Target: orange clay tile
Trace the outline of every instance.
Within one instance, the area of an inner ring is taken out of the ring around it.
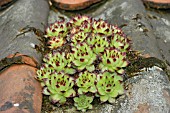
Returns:
[[[37,68],[35,68],[36,64],[36,63],[33,59],[28,57],[29,56],[22,55],[22,61],[26,64],[14,64],[8,67],[2,71],[0,73],[0,113],[39,113],[41,112],[42,98],[42,89],[40,83],[35,79],[36,75],[36,72]],[[13,55],[8,56],[8,58],[14,57],[13,56]],[[19,56],[22,54],[18,54],[15,56]]]
[[[11,5],[18,0],[0,0],[0,10],[1,10],[5,9]]]
[[[152,7],[158,9],[170,9],[170,0],[142,0],[147,7]]]
[[[67,10],[78,10],[86,8],[91,5],[98,2],[103,1],[101,0],[51,0],[51,1],[53,4],[55,6],[62,9]]]
[[[0,0],[0,6],[4,5],[10,2],[12,2],[12,0]]]
[[[170,0],[143,0],[146,1],[156,3],[164,3],[162,4],[166,3],[170,3]]]

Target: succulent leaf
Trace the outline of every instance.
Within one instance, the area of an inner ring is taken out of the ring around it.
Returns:
[[[45,95],[50,95],[50,92],[49,92],[47,87],[44,87],[42,93]]]
[[[55,103],[54,104],[58,102],[61,104],[64,104],[66,101],[66,97],[63,96],[59,94],[54,94],[56,95],[50,95],[49,100],[53,102],[51,103]]]
[[[65,68],[64,72],[68,74],[72,74],[76,73],[76,70],[72,68]]]
[[[93,65],[86,66],[86,69],[90,72],[94,71],[95,70],[95,66],[94,65]]]

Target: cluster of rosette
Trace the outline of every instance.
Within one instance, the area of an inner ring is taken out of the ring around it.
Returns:
[[[54,103],[59,102],[57,103],[63,104],[67,102],[67,98],[73,98],[74,104],[78,110],[85,111],[88,109],[92,109],[92,103],[94,98],[100,98],[100,102],[107,102],[113,103],[116,97],[124,93],[123,82],[122,84],[123,79],[121,75],[124,73],[124,69],[128,64],[126,53],[130,50],[130,41],[124,34],[121,29],[102,20],[101,19],[97,20],[87,16],[82,16],[78,15],[70,20],[69,22],[61,21],[53,24],[47,28],[45,36],[48,40],[47,44],[51,51],[43,57],[43,63],[41,67],[37,72],[37,78],[41,83],[43,87],[43,92],[45,95],[49,95],[50,100]]]

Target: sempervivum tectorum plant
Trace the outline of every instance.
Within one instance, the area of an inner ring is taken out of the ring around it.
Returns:
[[[44,64],[39,68],[41,69],[37,70],[37,77],[36,78],[40,81],[42,82],[44,78],[45,79],[46,79],[50,77],[50,75],[53,71],[53,69],[49,68],[48,64]]]
[[[79,73],[78,78],[76,80],[76,84],[78,87],[78,93],[81,94],[89,92],[96,93],[97,90],[95,85],[96,81],[96,74],[88,72],[89,71],[87,71]]]
[[[114,72],[118,72],[119,74],[123,74],[124,72],[124,70],[122,68],[127,66],[128,64],[127,60],[126,59],[126,54],[125,52],[121,52],[113,48],[108,48],[110,49],[106,49],[101,57],[101,61],[102,60],[100,64],[99,63],[99,67],[102,71],[102,72],[106,70],[107,71]]]
[[[112,103],[114,102],[116,97],[120,94],[123,94],[124,90],[123,85],[122,87],[121,81],[124,79],[120,76],[119,76],[115,73],[104,72],[104,73],[99,75],[98,77],[97,75],[97,85],[96,85],[99,95],[101,101],[103,102],[110,101],[108,102]]]
[[[95,54],[96,52],[97,55],[105,50],[109,45],[109,43],[106,37],[107,36],[103,36],[99,34],[91,34],[92,36],[87,39],[88,46],[89,44],[92,48]]]
[[[73,44],[75,46],[78,44],[82,43],[88,36],[88,33],[86,33],[82,31],[79,32],[74,34],[71,36],[72,45]]]
[[[59,37],[61,36],[57,37],[51,37],[49,41],[48,42],[48,48],[53,49],[55,49],[62,46],[65,42],[65,38],[64,40],[63,37]]]
[[[93,100],[94,97],[92,97],[84,95],[80,95],[79,97],[75,97],[74,100],[75,103],[73,104],[76,106],[77,110],[81,110],[82,112],[86,112],[87,109],[92,109],[92,105],[91,104]]]
[[[79,15],[75,17],[70,20],[69,22],[73,27],[70,31],[71,34],[73,34],[83,31],[84,33],[88,33],[92,31],[92,27],[93,19],[91,17],[85,16],[81,16]]]
[[[71,24],[67,23],[64,21],[57,21],[57,22],[51,25],[46,29],[46,33],[45,37],[49,38],[52,37],[58,37],[59,36],[64,37],[68,34],[69,30],[69,29],[71,26]]]
[[[61,22],[57,22],[53,24],[49,27],[47,28],[45,37],[49,39],[48,44],[49,46],[48,47],[52,49],[55,49],[61,46],[65,43],[65,38],[68,33],[69,29],[71,26],[71,24],[67,23],[64,21],[59,21]]]
[[[115,47],[117,49],[122,52],[127,52],[128,51],[130,47],[130,43],[129,42],[131,41],[127,38],[125,38],[124,34],[121,34],[117,33],[119,34],[114,34],[114,36],[111,36],[110,41],[110,45],[111,47]]]
[[[93,52],[91,48],[85,43],[82,43],[78,45],[77,46],[72,48],[74,59],[72,62],[73,62],[73,63],[79,71],[80,71],[86,68],[87,70],[91,72],[92,71],[96,68],[94,67],[93,63],[96,59],[96,54],[94,53]]]
[[[104,21],[105,20],[100,19],[98,20],[94,20],[94,22],[92,26],[92,30],[93,28],[92,32],[94,33],[98,33],[104,35],[110,36],[112,34],[112,30],[113,30],[111,25]]]
[[[46,55],[43,59],[44,62],[50,66],[48,67],[57,72],[61,72],[62,71],[66,73],[71,74],[75,73],[75,69],[74,69],[70,67],[67,66],[69,66],[68,64],[70,60],[68,59],[67,58],[64,52],[60,53],[62,52],[52,52],[54,53],[50,53]],[[72,58],[70,57],[69,57],[70,59]]]
[[[89,23],[87,24],[91,23],[90,24],[92,23],[92,18],[91,17],[78,15],[78,16],[75,17],[70,20],[70,22],[74,28],[75,27],[80,26],[84,23]]]
[[[46,55],[43,59],[44,62],[48,64],[49,64],[50,67],[56,71],[59,72],[63,70],[65,69],[63,68],[67,65],[67,61],[65,57],[65,53],[55,52],[57,53],[50,53]]]
[[[73,80],[75,80],[68,75],[63,73],[54,73],[50,75],[51,77],[52,78],[45,81],[46,87],[44,87],[43,93],[46,95],[50,95],[50,97],[49,97],[52,102],[54,103],[59,102],[60,104],[64,104],[66,102],[66,98],[70,97],[74,97],[76,94],[77,93],[73,90],[74,82]]]
[[[92,31],[91,27],[92,29],[92,23],[91,25],[92,21],[90,20],[83,20],[85,21],[81,22],[80,26],[79,24],[74,25],[74,23],[73,26],[75,26],[75,27],[71,29],[70,33],[72,34],[77,33],[83,31],[84,33],[88,33]],[[78,20],[76,21],[80,21],[82,20]]]
[[[118,27],[110,24],[101,19],[97,20],[87,16],[80,16],[80,15],[73,18],[67,22],[63,21],[57,22],[47,28],[45,36],[48,40],[46,44],[50,49],[48,54],[44,56],[43,61],[43,65],[37,72],[37,78],[42,84],[44,88],[43,93],[50,96],[50,101],[51,99],[53,103],[58,102],[62,104],[66,102],[66,99],[70,97],[79,96],[74,98],[74,104],[78,110],[86,111],[88,109],[92,108],[91,102],[93,101],[93,97],[88,97],[87,95],[99,96],[102,102],[108,101],[112,103],[118,95],[123,93],[123,87],[121,74],[125,73],[124,72],[124,68],[128,65],[128,62],[126,54],[130,48],[130,41]]]

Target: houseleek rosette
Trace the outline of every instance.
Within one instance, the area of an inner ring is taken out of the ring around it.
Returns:
[[[50,39],[52,37],[59,37],[57,36],[65,37],[68,33],[68,31],[71,26],[71,24],[67,23],[64,21],[57,21],[57,22],[51,25],[46,29],[46,33],[45,37]]]
[[[44,62],[48,64],[51,69],[57,72],[64,71],[66,73],[71,74],[75,73],[75,69],[74,69],[70,67],[68,67],[70,62],[67,62],[71,60],[71,56],[70,58],[69,56],[70,60],[68,59],[67,58],[64,52],[61,53],[59,52],[54,53],[56,52],[52,53],[48,53],[43,60]]]
[[[106,37],[99,34],[92,34],[92,36],[87,39],[87,44],[91,46],[92,46],[92,48],[94,52],[94,53],[99,54],[99,53],[104,52],[104,51],[109,45],[109,43]]]
[[[66,40],[61,37],[51,37],[49,41],[48,42],[48,47],[51,49],[55,49],[62,46],[63,44],[64,46],[65,41]]]
[[[112,103],[114,102],[116,97],[120,94],[123,94],[124,90],[123,85],[122,86],[121,81],[123,81],[123,78],[120,76],[119,76],[115,73],[104,72],[104,73],[99,75],[98,77],[97,75],[97,82],[96,86],[99,94],[100,100],[103,102],[110,101],[108,102]]]
[[[92,23],[92,21],[93,21],[91,17],[78,15],[78,16],[75,17],[71,19],[69,23],[71,23],[73,27],[73,28],[79,26],[80,26],[87,23],[88,24]]]
[[[76,94],[77,93],[73,90],[74,82],[73,80],[75,80],[66,74],[62,73],[54,73],[50,75],[51,77],[51,79],[48,79],[46,82],[46,86],[43,91],[43,94],[48,95],[50,95],[49,99],[54,103],[59,102],[60,104],[64,104],[66,102],[66,98],[70,97],[74,97]]]
[[[102,60],[100,64],[99,63],[99,68],[104,72],[106,70],[110,71],[111,72],[119,72],[117,73],[122,74],[124,73],[124,69],[121,68],[128,66],[126,65],[128,65],[128,61],[126,59],[126,54],[125,52],[121,52],[115,49],[111,48],[107,49],[106,49],[101,57]]]
[[[75,46],[78,44],[82,43],[88,36],[88,33],[85,33],[81,31],[81,32],[76,33],[73,35],[71,37],[72,44]]]
[[[91,33],[92,29],[92,23],[89,23],[92,21],[88,21],[86,20],[82,22],[81,22],[80,26],[79,24],[74,26],[70,31],[71,34],[74,34],[79,32],[90,33]]]
[[[113,47],[114,47],[120,51],[123,52],[127,52],[128,51],[130,47],[130,42],[129,44],[130,40],[128,38],[119,34],[115,34],[111,37],[110,41],[111,40],[110,46]]]
[[[39,68],[41,69],[37,70],[37,74],[36,79],[41,82],[41,86],[44,87],[45,85],[45,81],[48,81],[46,80],[51,79],[51,76],[50,76],[52,72],[53,74],[54,70],[50,68],[49,68],[48,64],[44,64]]]
[[[76,84],[78,87],[78,94],[81,94],[89,92],[96,93],[97,89],[96,91],[95,81],[96,83],[96,74],[88,72],[89,71],[87,71],[79,73],[78,78],[76,80]]]
[[[84,95],[80,95],[79,97],[75,97],[74,100],[75,104],[74,102],[74,106],[76,106],[77,110],[81,110],[82,112],[86,112],[87,109],[92,109],[92,105],[91,104],[93,100],[94,97],[92,97]]]
[[[110,36],[112,33],[112,26],[103,20],[101,19],[97,20],[94,20],[93,24],[92,25],[92,30],[93,28],[92,32],[94,33],[98,33],[102,35],[105,35]]]
[[[47,43],[49,48],[51,49],[55,49],[62,46],[66,41],[65,38],[68,33],[69,29],[71,26],[71,24],[67,23],[64,21],[61,21],[57,22],[53,24],[49,27],[46,29],[46,33],[45,37],[48,38],[48,43]]]
[[[52,69],[50,68],[49,68],[48,64],[44,64],[39,68],[41,69],[37,70],[37,77],[36,77],[39,81],[43,81],[43,79],[49,78],[51,73],[52,73]]]
[[[96,54],[94,53],[93,52],[91,48],[85,43],[82,43],[78,45],[77,46],[72,48],[74,59],[73,61],[72,61],[78,70],[80,71],[86,68],[87,70],[91,72],[92,71],[96,68],[94,67],[93,63],[96,59]]]
[[[65,69],[63,68],[67,65],[67,61],[65,57],[65,53],[55,52],[57,53],[51,53],[47,54],[43,60],[45,62],[51,66],[51,69],[52,67],[55,71],[59,72],[63,70]]]

